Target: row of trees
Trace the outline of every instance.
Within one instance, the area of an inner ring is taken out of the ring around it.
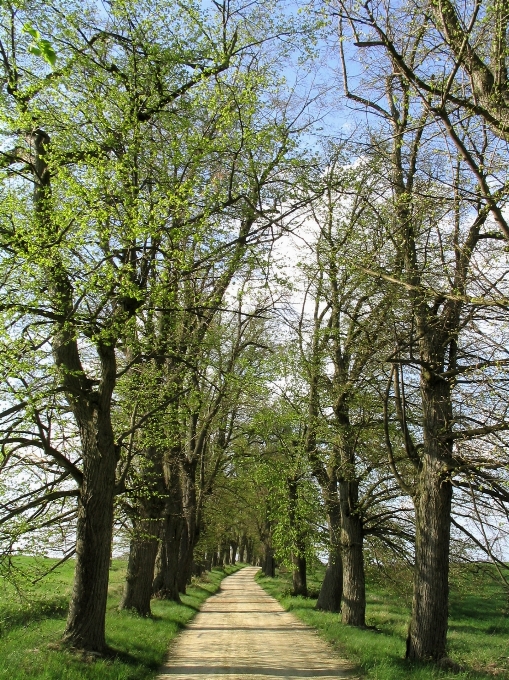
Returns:
[[[439,660],[446,655],[448,572],[451,551],[482,550],[501,566],[496,540],[507,517],[507,288],[506,38],[508,19],[503,3],[477,3],[462,10],[450,3],[387,6],[311,3],[295,17],[278,3],[233,4],[145,3],[131,0],[106,7],[3,3],[0,54],[2,58],[2,285],[2,553],[7,557],[49,538],[76,558],[75,581],[64,639],[70,646],[102,652],[110,550],[129,537],[129,559],[122,607],[149,615],[152,595],[178,600],[194,572],[237,557],[259,563],[273,576],[275,560],[292,568],[295,593],[306,594],[306,563],[327,551],[328,564],[317,607],[342,613],[344,625],[365,626],[365,560],[382,566],[399,559],[414,564],[414,593],[407,657]],[[308,76],[290,88],[281,74],[296,54],[302,63],[315,65],[331,39],[346,99],[368,115],[363,121],[352,111],[346,141],[335,131],[306,150],[315,126],[307,112],[331,92],[302,99]]]

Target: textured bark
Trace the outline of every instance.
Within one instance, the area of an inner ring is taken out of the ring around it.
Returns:
[[[341,554],[339,548],[330,551],[328,564],[315,609],[337,613],[341,611],[341,604],[343,584],[343,572]]]
[[[452,486],[445,462],[452,458],[452,442],[443,439],[443,433],[448,431],[452,418],[452,411],[449,383],[425,371],[421,376],[421,390],[423,405],[423,451],[422,462],[415,499],[416,529],[416,545],[412,615],[407,643],[407,657],[411,659],[426,659],[439,660],[446,655],[446,642],[448,623],[448,588]]]
[[[230,565],[230,561],[231,553],[230,545],[228,543],[224,543],[222,547],[222,563],[225,567],[226,566]]]
[[[339,482],[341,510],[341,548],[343,568],[342,620],[344,624],[361,627],[365,626],[365,611],[366,607],[363,544],[363,530],[362,519],[357,511],[358,499],[358,484],[357,480]]]
[[[335,489],[336,485],[335,480],[332,480],[327,491],[326,503],[328,511],[328,516],[330,536],[330,548],[329,559],[324,579],[320,591],[316,606],[317,609],[333,612],[340,612],[343,588],[343,571],[340,542],[340,509],[339,504],[335,498]]]
[[[292,594],[295,595],[307,596],[308,592],[307,587],[307,571],[306,558],[300,555],[292,555],[293,570],[292,575]]]
[[[262,571],[265,576],[271,577],[275,577],[275,567],[274,552],[271,546],[266,545],[264,549],[264,555],[262,565]]]
[[[134,610],[142,616],[151,616],[151,610],[150,605],[154,575],[154,567],[158,550],[161,519],[152,519],[139,518],[134,521],[133,534],[130,544],[130,550],[126,578],[126,583],[122,600],[119,609]]]
[[[242,564],[247,562],[246,552],[247,554],[247,538],[246,534],[242,534],[239,546],[239,560]]]
[[[187,460],[182,463],[182,491],[184,515],[184,525],[182,533],[179,554],[178,580],[180,592],[185,593],[187,585],[189,584],[191,579],[194,550],[199,538],[199,526],[197,520],[197,513],[198,509],[197,504],[196,481],[197,461],[193,460],[189,462]]]
[[[156,563],[155,575],[152,587],[154,596],[160,599],[166,599],[180,602],[178,582],[178,569],[179,551],[184,523],[182,500],[178,463],[176,459],[176,455],[172,455],[169,461],[165,466],[165,477],[167,489],[167,497],[162,525],[160,545]]]
[[[105,636],[105,619],[112,537],[114,488],[115,482],[116,456],[111,432],[101,433],[89,424],[86,432],[81,422],[84,466],[84,479],[79,499],[76,533],[76,563],[73,588],[63,641],[71,647],[102,653],[106,647]],[[100,434],[104,435],[98,439],[105,439],[102,446],[97,446],[96,437]]]
[[[181,534],[178,555],[177,580],[179,592],[185,594],[186,592],[187,586],[190,581],[192,566],[192,554],[189,556],[189,551],[190,545],[188,533],[188,525],[184,516]]]
[[[126,578],[126,583],[120,609],[132,609],[142,616],[147,616],[151,615],[150,604],[156,557],[158,551],[163,521],[162,517],[166,502],[165,498],[166,494],[161,453],[156,447],[149,447],[146,452],[147,467],[144,473],[144,495],[138,498],[135,504],[135,511],[133,519],[133,529],[130,545],[130,550]]]

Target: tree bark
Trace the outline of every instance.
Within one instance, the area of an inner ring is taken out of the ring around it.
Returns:
[[[306,558],[301,555],[295,554],[292,557],[293,568],[292,577],[292,594],[295,595],[307,596],[308,592],[307,587],[307,571]]]
[[[407,643],[407,658],[412,659],[429,659],[437,661],[446,656],[446,645],[448,622],[448,587],[452,486],[446,462],[452,458],[452,441],[443,440],[443,434],[449,431],[452,418],[452,409],[449,382],[423,369],[421,377],[421,390],[423,406],[423,448],[422,465],[418,479],[418,488],[415,496],[416,542],[412,615]]]
[[[236,541],[232,541],[231,544],[231,564],[234,565],[236,564],[236,559],[238,547],[238,543]]]
[[[339,485],[341,509],[341,548],[343,568],[342,622],[347,625],[365,627],[365,611],[366,607],[363,544],[363,530],[362,519],[357,511],[358,501],[358,480],[341,481]]]
[[[275,577],[275,569],[274,552],[271,546],[266,545],[264,551],[264,556],[262,566],[262,571],[264,575],[273,578]]]
[[[166,494],[161,451],[155,447],[148,447],[146,453],[147,466],[143,474],[144,493],[136,500],[133,519],[133,531],[130,543],[130,551],[124,593],[119,609],[132,609],[142,616],[151,616],[150,604],[155,564],[162,528],[162,517],[165,506],[165,498]]]
[[[106,649],[105,634],[105,619],[112,537],[114,499],[117,458],[108,409],[86,422],[83,417],[77,418],[81,433],[83,457],[83,483],[80,491],[76,532],[76,563],[73,588],[63,641],[71,647],[102,653]]]
[[[134,519],[133,534],[130,545],[130,549],[124,593],[119,608],[123,609],[134,610],[142,616],[151,616],[150,604],[154,577],[154,568],[159,545],[161,522],[159,518],[141,518]]]
[[[316,606],[320,610],[334,612],[340,612],[343,588],[343,568],[340,541],[340,510],[339,503],[333,498],[331,498],[331,494],[337,495],[334,489],[336,488],[335,480],[331,484],[326,498],[330,535],[330,548],[329,559],[324,579],[320,591]]]
[[[179,551],[184,522],[179,469],[176,453],[172,452],[169,462],[165,466],[165,480],[167,488],[167,497],[162,525],[160,545],[156,563],[155,576],[152,586],[154,597],[180,602],[178,579]]]
[[[180,592],[185,593],[187,585],[190,583],[192,572],[192,567],[194,552],[199,536],[199,528],[197,520],[197,505],[196,482],[197,461],[193,460],[190,462],[186,460],[181,465],[183,479],[182,480],[183,510],[184,508],[184,525],[181,537],[178,574],[179,588]]]

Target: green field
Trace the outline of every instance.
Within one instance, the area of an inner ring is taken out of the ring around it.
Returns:
[[[290,576],[284,572],[274,579],[257,576],[258,582],[288,610],[313,627],[345,657],[358,664],[366,679],[373,680],[429,680],[433,678],[485,680],[495,677],[500,680],[509,680],[509,623],[507,593],[491,578],[487,567],[453,565],[451,571],[450,619],[448,655],[461,669],[444,670],[425,664],[411,664],[404,660],[405,642],[410,613],[411,595],[410,575],[408,571],[392,572],[392,580],[375,573],[369,574],[367,596],[367,629],[363,630],[342,626],[340,615],[316,611],[314,607],[317,599],[290,596]],[[310,589],[317,591],[324,573],[322,569],[318,574],[312,574],[309,581]]]
[[[226,571],[214,570],[188,588],[188,594],[182,597],[182,605],[164,601],[154,601],[152,606],[153,618],[143,618],[117,609],[125,575],[126,561],[112,560],[106,627],[108,645],[117,652],[112,658],[100,659],[75,655],[59,648],[59,639],[63,632],[73,575],[74,563],[69,561],[32,587],[29,582],[37,577],[37,573],[47,571],[56,560],[47,559],[34,561],[27,558],[19,558],[17,565],[24,573],[31,572],[30,579],[25,578],[18,589],[0,578],[0,680],[142,680],[155,677],[166,656],[169,642],[194,615],[201,604],[209,595],[217,591],[222,578],[239,567],[228,567]]]

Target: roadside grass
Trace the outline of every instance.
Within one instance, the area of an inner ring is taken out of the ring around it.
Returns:
[[[0,680],[142,680],[154,678],[167,656],[169,643],[195,614],[204,600],[219,589],[220,581],[227,575],[239,569],[240,565],[223,570],[215,569],[194,582],[188,589],[188,594],[182,597],[182,605],[164,601],[152,601],[152,618],[141,617],[129,612],[119,612],[117,608],[123,588],[126,565],[124,560],[112,560],[106,623],[107,643],[117,653],[111,658],[84,657],[59,648],[59,640],[64,629],[75,564],[70,560],[33,586],[26,580],[17,594],[16,588],[0,579]],[[35,580],[35,574],[48,570],[58,560],[18,558],[19,573],[30,574],[31,580]]]
[[[405,569],[392,571],[390,578],[375,572],[368,574],[367,607],[367,630],[342,626],[340,615],[315,610],[316,598],[291,597],[291,574],[281,573],[273,579],[257,575],[257,581],[266,591],[280,601],[283,607],[314,628],[344,657],[356,664],[366,680],[479,680],[509,680],[509,624],[507,596],[490,575],[487,565],[451,565],[450,612],[448,640],[448,656],[460,666],[460,670],[440,669],[430,664],[410,663],[404,659],[406,637],[410,615],[411,597],[411,574]],[[323,575],[323,568],[310,575],[308,583],[311,592],[317,594]]]

